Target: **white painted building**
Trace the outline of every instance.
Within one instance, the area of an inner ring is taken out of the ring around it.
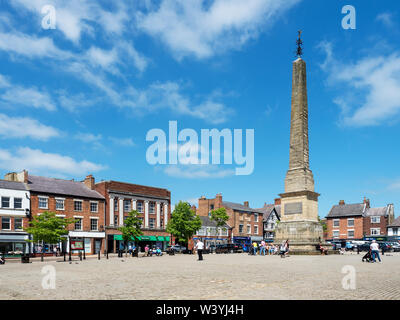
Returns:
[[[10,256],[29,252],[29,251],[28,234],[22,229],[28,227],[28,219],[27,217],[30,213],[30,193],[25,183],[4,180],[0,180],[0,253]]]

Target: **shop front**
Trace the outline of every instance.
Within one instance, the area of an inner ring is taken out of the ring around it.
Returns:
[[[29,243],[25,240],[28,240],[28,236],[26,233],[10,234],[0,234],[0,253],[6,257],[20,257],[20,255],[25,253],[29,253]]]
[[[249,246],[251,243],[251,237],[233,237],[233,243],[236,244]]]
[[[84,250],[85,254],[98,254],[98,252],[102,252],[103,240],[105,237],[105,232],[89,232],[69,231],[69,238],[66,244],[66,252],[69,252],[70,247],[72,253],[78,252]]]
[[[132,237],[132,241],[127,242],[127,246],[133,246],[131,247],[138,245],[140,249],[140,253],[145,251],[145,246],[147,245],[151,248],[157,248],[157,247],[164,251],[167,247],[171,238],[168,236],[161,236],[153,235],[149,236],[145,235],[141,235],[143,236],[138,237],[139,242],[135,245],[135,241]],[[125,250],[125,243],[124,243],[122,235],[112,235],[113,239],[115,243],[115,248],[121,250]]]

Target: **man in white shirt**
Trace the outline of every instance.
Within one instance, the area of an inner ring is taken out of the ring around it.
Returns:
[[[376,244],[376,240],[373,240],[370,246],[371,253],[373,260],[373,262],[376,262],[376,256],[377,256],[380,263],[381,261],[379,253],[379,246],[377,242]]]
[[[199,261],[203,260],[202,252],[203,252],[204,247],[204,243],[198,239],[196,243],[195,248],[197,251],[198,255],[198,259]]]

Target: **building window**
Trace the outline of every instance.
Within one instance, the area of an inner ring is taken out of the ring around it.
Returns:
[[[206,229],[203,227],[202,227],[197,231],[197,235],[206,236]]]
[[[56,199],[56,210],[64,210],[65,208],[65,200],[63,199]]]
[[[247,225],[247,234],[251,234],[251,225]]]
[[[370,230],[370,234],[373,235],[380,235],[380,228],[371,228]]]
[[[80,218],[75,218],[75,230],[82,230],[82,219]]]
[[[118,225],[118,216],[116,216],[118,215],[114,216],[114,225]]]
[[[82,211],[82,201],[78,200],[74,200],[74,211]]]
[[[8,217],[2,217],[2,229],[5,230],[11,230],[11,225],[10,218]]]
[[[339,227],[340,221],[339,219],[334,219],[333,222],[333,227]]]
[[[14,209],[22,209],[22,198],[14,198]]]
[[[210,207],[210,211],[214,210],[214,204],[211,204]]]
[[[17,230],[22,230],[23,228],[23,219],[21,218],[14,218],[14,229]]]
[[[258,227],[256,224],[254,227],[254,234],[256,234],[257,236],[258,232]]]
[[[131,200],[124,200],[123,203],[124,208],[124,212],[130,212],[131,210]]]
[[[253,221],[258,222],[258,214],[256,212],[255,216],[255,220]]]
[[[98,212],[98,203],[96,202],[90,202],[90,211],[93,212]]]
[[[142,225],[143,227],[143,221],[144,221],[142,217],[139,217],[141,227]]]
[[[393,228],[392,227],[393,235],[397,235],[398,233],[398,228]]]
[[[38,200],[38,205],[40,209],[48,209],[48,198],[44,197],[39,197]]]
[[[118,199],[116,198],[114,198],[114,211],[118,211]]]
[[[150,202],[149,205],[149,213],[154,214],[155,212],[155,202]]]
[[[380,216],[372,216],[371,219],[371,223],[380,223]]]
[[[98,219],[90,219],[90,223],[91,231],[98,231]]]
[[[348,238],[354,238],[354,230],[348,230]]]
[[[347,219],[347,226],[349,227],[353,227],[354,225],[354,219]]]
[[[143,213],[144,211],[143,206],[143,202],[139,202],[138,200],[137,205],[137,210],[139,213]]]
[[[155,218],[149,218],[149,228],[154,229],[155,227]]]
[[[9,208],[10,206],[10,197],[2,197],[1,200],[1,204],[2,208]]]
[[[333,230],[333,238],[339,238],[339,230]]]
[[[239,233],[243,233],[243,224],[240,224],[239,227]]]

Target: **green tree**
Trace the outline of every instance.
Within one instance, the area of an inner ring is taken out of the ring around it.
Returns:
[[[171,218],[168,222],[166,230],[170,233],[177,239],[179,243],[185,244],[185,246],[188,250],[188,241],[201,227],[202,223],[200,218],[191,208],[190,203],[180,201],[175,207],[174,211],[172,213]]]
[[[61,218],[56,216],[56,213],[52,212],[45,211],[39,215],[34,217],[30,222],[28,227],[24,228],[24,232],[25,231],[33,236],[33,240],[25,240],[31,242],[36,242],[40,241],[44,244],[54,244],[58,243],[63,240],[63,236],[68,235],[67,226],[75,222],[74,219]],[[43,261],[43,249],[41,255],[41,261]]]
[[[321,225],[322,225],[324,233],[325,232],[327,231],[327,225],[326,220],[321,220],[319,216],[318,215],[318,220]]]
[[[124,221],[124,225],[118,229],[122,232],[122,237],[124,242],[125,248],[125,252],[127,258],[127,243],[132,240],[136,243],[140,241],[140,236],[144,234],[143,233],[141,229],[141,221],[138,217],[139,213],[135,210],[132,210],[129,214]]]
[[[210,212],[211,214],[211,220],[215,222],[216,224],[216,229],[218,235],[218,229],[224,227],[229,218],[228,213],[227,215],[226,210],[224,207],[220,207],[222,208],[215,209]],[[216,238],[215,240],[215,245],[216,243]]]

